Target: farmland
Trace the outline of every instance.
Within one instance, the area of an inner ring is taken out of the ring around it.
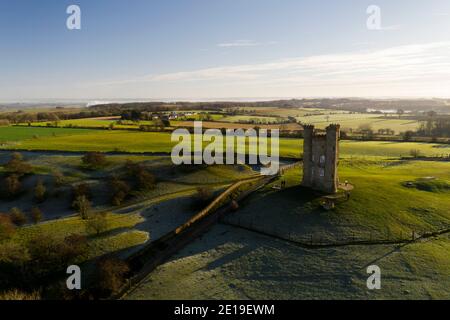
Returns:
[[[123,131],[108,131],[98,130],[86,131],[79,129],[65,129],[31,128],[32,134],[27,132],[30,128],[9,127],[18,134],[15,142],[11,144],[5,144],[0,148],[5,149],[38,150],[69,151],[94,151],[109,152],[113,151],[142,153],[147,152],[157,153],[162,152],[166,153],[170,152],[175,143],[171,142],[171,137],[169,133]],[[428,156],[437,156],[450,153],[449,145],[426,143],[401,142],[358,141],[341,141],[341,157],[394,157],[409,156],[410,150],[419,150],[421,154]],[[302,152],[302,139],[280,138],[280,155],[287,157],[299,157]],[[44,131],[48,136],[41,136],[39,129]],[[33,138],[33,134],[39,134],[37,138]],[[52,135],[56,131],[56,136]]]
[[[86,134],[92,131],[87,130],[73,130],[67,129],[45,128],[35,128],[11,127],[0,127],[0,143],[15,142],[24,140],[37,139],[50,136],[54,137],[74,135]]]
[[[300,167],[289,170],[279,179],[259,190],[239,205],[239,210],[230,214],[202,237],[197,239],[151,273],[127,295],[127,299],[278,299],[282,298],[315,299],[443,298],[448,294],[449,268],[447,254],[450,244],[448,233],[411,243],[400,242],[415,236],[447,229],[450,225],[450,162],[416,159],[412,156],[437,157],[450,154],[449,144],[409,142],[342,140],[340,144],[339,178],[355,186],[348,201],[340,201],[332,211],[323,209],[321,196],[300,186],[302,176]],[[198,211],[199,188],[207,189],[211,194],[218,194],[231,184],[257,173],[246,165],[173,166],[169,155],[174,145],[170,132],[147,132],[138,130],[141,125],[153,125],[152,121],[121,120],[117,116],[67,120],[33,122],[29,125],[0,127],[0,175],[7,177],[5,165],[17,149],[33,170],[19,179],[24,190],[13,199],[6,198],[0,202],[0,212],[8,212],[13,206],[22,211],[28,219],[36,204],[33,191],[39,180],[48,188],[48,197],[38,207],[45,213],[42,222],[19,227],[11,240],[0,242],[5,249],[25,245],[40,233],[49,234],[62,239],[71,234],[87,235],[89,251],[78,261],[92,267],[96,258],[110,253],[123,259],[184,223]],[[396,116],[308,108],[292,109],[264,108],[234,115],[211,114],[212,121],[203,121],[203,128],[281,128],[287,130],[299,130],[299,123],[277,124],[289,117],[324,128],[331,122],[340,122],[344,130],[369,127],[373,130],[389,128],[397,133],[417,129],[418,122]],[[107,228],[98,235],[91,235],[71,204],[75,187],[80,184],[87,184],[91,192],[92,213],[105,214]],[[149,189],[131,189],[121,205],[111,203],[111,181],[117,176],[133,187],[126,171],[131,162],[155,176],[155,185]],[[368,291],[365,286],[366,266],[376,262],[383,269],[383,290],[379,292]],[[282,137],[280,141],[280,156],[295,160],[303,155],[303,139]],[[107,152],[103,165],[92,169],[82,161],[86,152]],[[169,129],[193,126],[192,118],[201,119],[205,113],[200,113],[171,121]],[[401,243],[331,246],[336,243],[356,241],[383,241],[387,239]],[[64,186],[56,187],[53,180],[56,171],[64,176]],[[310,248],[303,244],[331,244],[328,248]],[[278,188],[282,180],[286,188]],[[185,285],[191,290],[179,290]]]

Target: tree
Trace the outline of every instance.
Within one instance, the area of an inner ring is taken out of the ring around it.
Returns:
[[[131,189],[128,184],[124,181],[121,180],[116,177],[112,177],[110,181],[110,187],[112,191],[112,196],[111,201],[114,206],[118,206],[122,204],[122,203],[128,195]]]
[[[138,188],[146,190],[155,188],[156,183],[156,177],[150,172],[141,164],[137,164],[132,162],[133,161],[127,161],[125,166],[127,171],[128,176],[129,176],[133,178]]]
[[[44,185],[42,180],[38,180],[38,181],[34,189],[34,194],[35,200],[39,203],[43,202],[45,200],[46,192],[46,188]]]
[[[62,271],[66,269],[68,265],[76,262],[79,257],[87,253],[87,241],[85,237],[80,235],[70,235],[63,239],[58,238],[51,234],[43,232],[36,235],[27,243],[27,247],[30,257],[29,265],[26,271],[32,273],[34,279],[44,275]]]
[[[87,220],[89,218],[90,208],[91,210],[91,205],[90,201],[86,198],[87,197],[83,195],[78,197],[77,197],[73,204],[73,206],[78,212],[80,216],[83,220]]]
[[[156,181],[156,177],[151,173],[147,170],[141,166],[139,166],[139,168],[136,173],[135,178],[136,176],[137,183],[139,188],[142,189],[146,190],[155,188]]]
[[[155,131],[164,131],[164,130],[166,126],[166,122],[159,118],[157,118],[153,120],[153,127]]]
[[[22,154],[16,152],[14,153],[13,153],[10,160],[6,163],[4,167],[6,171],[12,173],[20,175],[27,174],[31,172],[32,168],[29,164],[24,161],[23,158]]]
[[[87,152],[82,158],[82,163],[90,167],[95,168],[103,167],[106,163],[106,159],[105,155],[99,152]]]
[[[78,184],[73,187],[73,196],[74,202],[78,197],[83,196],[89,199],[91,198],[91,191],[89,185],[90,184],[84,183],[80,183],[82,184]]]
[[[420,150],[416,149],[412,149],[411,151],[410,149],[410,155],[414,158],[418,158],[422,155],[421,154]]]
[[[88,241],[86,237],[82,235],[78,234],[74,234],[67,236],[64,240],[63,247],[64,245],[64,253],[63,255],[65,260],[69,261],[74,260],[78,257],[86,254],[89,248],[88,247]]]
[[[41,210],[37,207],[33,207],[31,210],[31,218],[33,222],[34,223],[36,224],[42,221],[43,217],[43,214]]]
[[[0,241],[6,239],[10,238],[14,233],[15,231],[15,226],[11,220],[10,216],[6,214],[0,213]]]
[[[55,186],[58,187],[62,186],[64,183],[64,176],[59,170],[55,170],[53,173],[53,181]]]
[[[116,258],[110,258],[106,257],[101,259],[97,262],[96,275],[97,283],[98,287],[102,292],[106,294],[110,294],[118,291],[123,285],[125,281],[125,275],[129,272],[129,268],[127,264],[123,261]]]
[[[397,113],[399,117],[400,119],[401,117],[401,116],[406,112],[402,109],[398,109],[397,112]]]
[[[21,189],[21,184],[19,178],[19,176],[15,174],[12,174],[5,179],[6,190],[9,196],[12,197],[16,196],[20,191]]]
[[[411,141],[412,137],[413,137],[414,133],[413,131],[407,131],[403,133],[403,138],[402,136],[403,141],[408,142],[406,141]]]
[[[19,208],[15,207],[11,209],[10,214],[11,221],[17,226],[22,226],[26,224],[27,220],[26,216],[25,215]]]
[[[86,226],[86,230],[88,234],[92,233],[98,236],[99,235],[106,230],[108,226],[108,222],[106,216],[106,214],[102,213],[96,213],[98,214],[91,215],[91,217],[85,222]]]

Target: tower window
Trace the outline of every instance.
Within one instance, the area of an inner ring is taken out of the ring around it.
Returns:
[[[324,164],[325,162],[325,155],[321,155],[320,158],[320,164]]]

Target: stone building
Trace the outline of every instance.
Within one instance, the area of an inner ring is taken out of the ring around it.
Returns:
[[[303,167],[303,180],[302,185],[320,191],[327,193],[336,193],[339,185],[338,171],[339,155],[339,147],[340,125],[333,124],[326,128],[326,133],[319,133],[314,130],[314,126],[308,125],[304,127],[304,144]]]

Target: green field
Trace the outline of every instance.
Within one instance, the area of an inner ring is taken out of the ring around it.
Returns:
[[[99,128],[108,129],[112,124],[115,129],[134,129],[139,128],[140,125],[150,125],[154,123],[151,121],[141,121],[137,122],[122,120],[120,125],[117,123],[120,118],[118,117],[113,117],[108,119],[92,118],[79,119],[67,120],[61,120],[56,123],[50,122],[35,122],[31,123],[31,126],[36,127],[45,127],[49,124],[52,126],[56,126],[60,128],[72,128],[70,127],[78,128]]]
[[[269,117],[271,116],[264,117],[252,116],[239,115],[235,116],[227,116],[219,121],[238,123],[241,122],[245,122],[254,121],[254,123],[269,124],[274,123],[278,123],[281,119],[277,117]]]
[[[220,225],[215,225],[209,233],[184,248],[169,261],[156,269],[134,290],[124,298],[133,300],[184,299],[203,300],[238,299],[242,300],[265,299],[332,299],[449,299],[450,260],[448,254],[450,247],[450,239],[443,237],[428,243],[417,243],[405,246],[385,245],[367,247],[356,246],[311,250],[241,229]],[[367,274],[367,265],[377,264],[382,270],[381,290],[369,291],[366,286]]]
[[[70,129],[50,128],[19,127],[0,127],[0,143],[15,142],[25,140],[29,140],[33,139],[37,140],[41,138],[50,137],[55,137],[87,134],[93,131],[81,129],[74,130]]]
[[[339,123],[342,129],[349,131],[349,129],[356,130],[361,126],[370,126],[375,132],[381,129],[389,129],[394,130],[396,134],[399,134],[406,131],[414,131],[418,129],[420,124],[418,121],[398,118],[397,116],[390,116],[386,117],[375,114],[333,114],[317,115],[298,117],[297,120],[306,124],[313,124],[318,128],[325,128],[331,123]]]
[[[170,152],[175,144],[170,141],[171,135],[167,133],[139,132],[125,131],[93,131],[77,129],[61,129],[8,127],[0,129],[6,129],[10,135],[16,134],[16,139],[14,143],[2,145],[2,149],[47,150],[72,151],[97,151],[106,152],[111,151],[134,152]],[[410,151],[414,149],[419,150],[421,154],[428,156],[450,154],[450,146],[428,143],[379,142],[369,141],[341,141],[341,157],[355,157],[359,156],[368,157],[392,157],[409,156]],[[302,152],[302,139],[296,139],[280,138],[280,156],[299,157]],[[36,134],[41,133],[38,138],[31,138]],[[47,136],[41,135],[47,132]]]
[[[91,237],[89,241],[89,255],[83,259],[88,260],[104,254],[124,250],[141,244],[148,240],[148,234],[144,232],[132,229],[143,220],[141,216],[136,214],[107,214],[107,228],[99,237]],[[68,218],[55,220],[35,225],[19,228],[14,236],[10,239],[0,243],[0,249],[9,247],[12,244],[22,244],[34,239],[37,236],[44,234],[49,234],[56,238],[64,238],[71,234],[79,234],[87,236],[85,222],[78,217],[70,217]]]
[[[407,239],[414,230],[416,235],[450,228],[450,162],[399,160],[403,156],[409,156],[411,150],[418,150],[424,156],[438,156],[450,153],[450,145],[424,143],[341,141],[339,174],[341,181],[346,180],[355,186],[348,201],[338,202],[334,210],[326,211],[320,205],[321,195],[306,190],[300,186],[301,168],[291,169],[282,179],[288,184],[285,190],[272,189],[279,181],[260,190],[240,205],[240,209],[229,216],[200,239],[182,249],[174,258],[149,275],[128,297],[134,299],[293,299],[350,299],[399,299],[448,298],[450,294],[450,243],[449,234],[409,244],[363,245],[316,249],[306,248],[272,237],[267,234],[304,243],[310,241],[329,243],[357,240]],[[59,168],[70,181],[101,180],[118,171],[127,159],[144,163],[159,179],[156,189],[134,194],[135,199],[124,208],[108,209],[109,230],[100,236],[90,239],[90,253],[86,260],[110,252],[125,254],[137,246],[185,221],[193,209],[179,205],[194,194],[197,186],[204,186],[216,191],[239,179],[250,176],[253,172],[246,166],[213,166],[192,168],[174,167],[169,157],[126,154],[126,152],[171,152],[173,145],[170,133],[156,133],[133,131],[92,130],[58,128],[0,127],[2,149],[70,151],[121,151],[125,154],[107,156],[108,162],[102,170],[90,171],[82,166],[80,155],[52,154],[38,153],[30,162],[40,175],[50,174],[54,168]],[[69,217],[19,229],[9,244],[27,241],[38,233],[49,232],[59,237],[74,233],[84,233],[84,224],[78,217]],[[383,273],[383,290],[370,292],[365,288],[366,267],[372,264],[380,265]],[[282,138],[280,144],[280,156],[299,157],[302,153],[303,140]],[[156,202],[164,204],[159,211],[155,209]],[[393,118],[385,121],[404,121]]]
[[[170,261],[160,266],[126,297],[129,299],[351,299],[444,299],[450,297],[450,239],[448,234],[410,244],[386,245],[357,245],[317,249],[308,249],[260,233],[308,243],[312,237],[314,243],[329,243],[358,240],[366,241],[410,238],[413,230],[417,234],[450,228],[450,191],[436,192],[404,187],[404,182],[431,176],[450,185],[450,163],[437,162],[382,161],[356,159],[341,161],[340,178],[345,179],[356,186],[349,201],[338,204],[335,210],[326,211],[320,207],[319,196],[300,187],[301,176],[300,169],[291,170],[283,179],[287,181],[287,188],[280,191],[268,187],[251,196],[236,213],[230,214],[223,223],[216,226],[205,236],[184,248]],[[366,287],[367,266],[377,264],[382,269],[382,290],[369,291]],[[189,291],[179,290],[183,287],[189,287]]]

